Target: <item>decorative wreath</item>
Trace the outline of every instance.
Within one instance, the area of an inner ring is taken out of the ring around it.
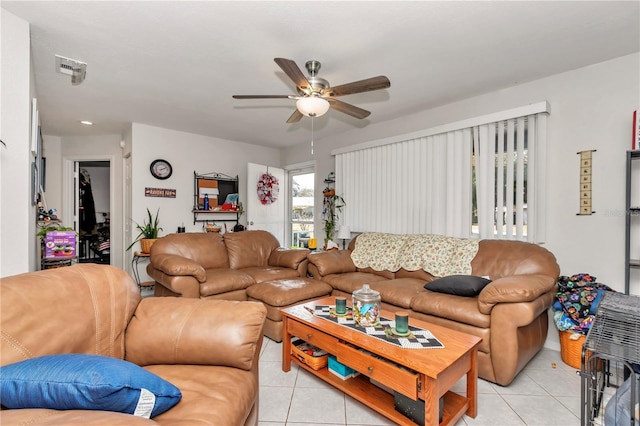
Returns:
[[[265,173],[261,175],[258,181],[257,188],[257,194],[260,201],[263,205],[268,205],[273,203],[277,200],[279,192],[279,182],[277,178],[269,173]]]

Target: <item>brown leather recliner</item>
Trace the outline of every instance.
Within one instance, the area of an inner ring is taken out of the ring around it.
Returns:
[[[304,249],[280,249],[278,240],[269,232],[261,230],[246,231],[221,234],[215,233],[187,233],[171,234],[157,240],[151,248],[150,262],[147,266],[147,274],[156,281],[155,296],[179,296],[191,298],[211,298],[242,301],[247,300],[246,289],[253,284],[273,280],[307,277],[307,254],[311,251]]]
[[[32,409],[0,410],[0,422],[3,426],[31,424],[48,425],[142,425],[149,424],[172,425],[257,425],[259,385],[258,364],[266,312],[262,303],[176,298],[148,298],[141,301],[138,287],[127,273],[113,266],[89,264],[80,264],[75,266],[28,273],[0,279],[2,345],[0,363],[4,365],[40,356],[69,353],[92,354],[124,359],[139,365],[175,385],[182,392],[182,399],[176,406],[151,419],[107,411]]]

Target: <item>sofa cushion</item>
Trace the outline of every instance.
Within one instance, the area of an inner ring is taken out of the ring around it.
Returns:
[[[263,267],[251,267],[239,269],[239,271],[250,276],[258,283],[270,280],[293,278],[301,278],[297,270],[283,267],[269,266],[265,266]]]
[[[224,243],[227,249],[230,267],[235,270],[246,268],[260,266],[267,266],[269,257],[273,251],[279,248],[279,242],[271,233],[261,230],[252,230],[248,231],[228,233],[224,234]]]
[[[356,271],[356,267],[350,257],[351,252],[343,250],[334,250],[334,251],[314,253],[310,253],[307,257],[311,263],[315,265],[320,275],[325,276],[331,274],[336,274],[354,272]]]
[[[229,269],[209,269],[205,271],[207,277],[206,281],[200,284],[200,297],[205,297],[245,289],[257,282],[249,275],[240,271]]]
[[[150,263],[155,265],[156,257],[160,254],[168,254],[175,255],[192,260],[205,269],[216,268],[229,268],[229,260],[222,234],[206,232],[208,233],[198,232],[200,233],[182,233],[170,234],[157,240],[152,247]]]
[[[0,279],[0,304],[2,337],[0,345],[0,364],[5,365],[40,356],[64,353],[89,353],[124,358],[124,331],[140,299],[140,290],[129,273],[115,266],[84,263],[67,267],[37,271]]]
[[[103,356],[83,354],[62,354],[33,358],[1,367],[0,374],[2,405],[10,409],[31,408],[46,408],[63,410],[84,409],[100,410],[121,412],[149,418],[165,412],[179,402],[182,396],[179,389],[165,380],[128,361]]]
[[[136,364],[145,366],[154,365],[220,365],[231,368],[250,371],[257,361],[256,345],[260,341],[267,309],[260,303],[207,299],[181,299],[179,305],[172,297],[150,297],[142,300],[127,329],[126,336],[126,359]],[[177,385],[178,383],[161,375]],[[185,390],[180,386],[181,392]]]
[[[384,282],[389,280],[381,276],[372,273],[354,272],[348,273],[326,275],[322,277],[322,281],[323,281],[331,285],[334,289],[342,291],[342,292],[351,293],[362,288],[363,284],[371,284],[375,282]]]
[[[445,277],[439,278],[424,285],[425,289],[436,292],[461,296],[470,297],[478,296],[483,288],[491,282],[489,279],[482,277],[470,275],[452,275]]]
[[[247,294],[250,298],[261,301],[268,305],[280,307],[289,306],[300,301],[329,295],[333,288],[328,284],[321,281],[308,278],[295,278],[293,279],[279,279],[266,281],[252,286],[247,290]]]
[[[251,371],[219,365],[148,365],[145,369],[175,384],[180,388],[183,394],[183,400],[172,409],[154,419],[159,425],[183,425],[187,426],[196,425],[245,425],[252,424],[247,421],[252,409],[257,402],[259,387],[257,375]],[[233,340],[233,333],[227,333],[227,340]]]
[[[412,298],[420,292],[424,292],[423,287],[423,281],[418,279],[410,278],[404,278],[385,281],[378,281],[370,283],[370,287],[376,291],[380,292],[382,302],[406,309],[410,309]]]
[[[451,321],[463,323],[475,326],[481,328],[489,328],[491,324],[491,316],[481,313],[479,309],[477,298],[465,297],[441,293],[427,291],[423,291],[412,298],[411,303],[411,308],[413,311],[446,319]]]

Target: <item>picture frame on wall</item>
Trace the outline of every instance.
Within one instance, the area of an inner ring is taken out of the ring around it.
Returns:
[[[37,134],[36,155],[36,160],[37,164],[39,164],[43,154],[43,142],[42,137],[41,128],[38,124],[37,129]]]
[[[39,129],[38,122],[39,118],[38,114],[37,105],[37,99],[32,97],[31,108],[31,149],[32,155],[37,156],[38,142],[38,134],[39,136],[38,127]]]
[[[46,191],[46,157],[42,157],[41,162],[41,166],[39,171],[40,177],[40,185],[42,192]]]
[[[31,166],[31,195],[32,205],[37,205],[39,198],[39,187],[40,181],[39,183],[38,167],[36,161],[32,161]]]

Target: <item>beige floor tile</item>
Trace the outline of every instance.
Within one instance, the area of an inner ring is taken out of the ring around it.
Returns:
[[[259,402],[259,421],[264,422],[286,422],[289,411],[291,405],[291,401],[294,388],[290,387],[273,387],[260,385]]]
[[[504,395],[503,397],[510,406],[527,425],[554,426],[554,425],[563,426],[578,426],[580,423],[580,418],[575,415],[564,407],[560,402],[551,396],[547,395],[535,395],[531,396],[525,395]]]
[[[297,388],[294,391],[288,418],[288,422],[311,423],[316,423],[321,424],[325,423],[346,425],[345,402],[345,397],[343,393],[333,388],[328,389],[314,388]]]

